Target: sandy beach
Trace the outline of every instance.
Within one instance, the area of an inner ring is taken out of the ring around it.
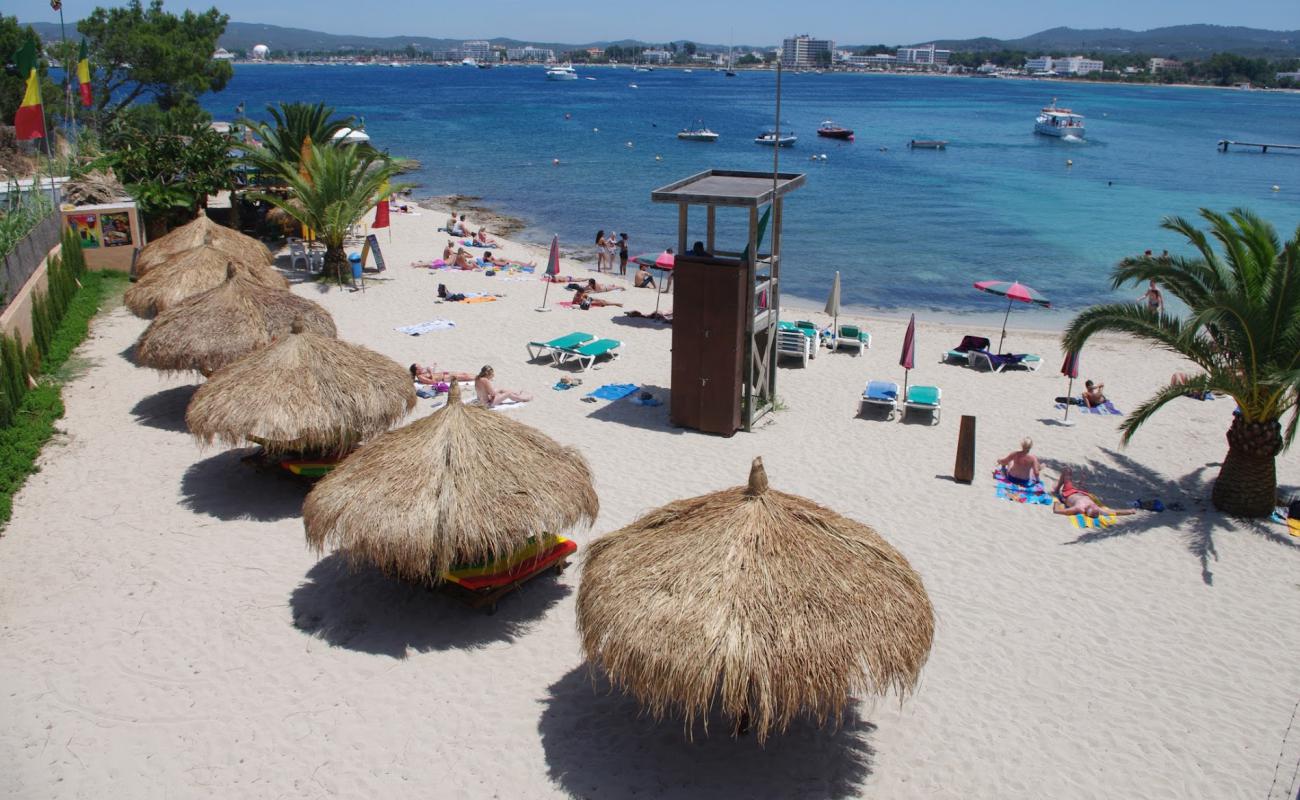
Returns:
[[[147,325],[120,306],[101,314],[76,357],[81,374],[65,388],[66,415],[0,541],[0,794],[7,797],[863,798],[1285,798],[1300,754],[1300,730],[1283,741],[1300,693],[1300,625],[1288,621],[1300,584],[1300,544],[1282,525],[1233,521],[1208,507],[1209,486],[1224,455],[1233,401],[1184,399],[1154,417],[1127,448],[1119,446],[1118,417],[1070,413],[1078,424],[1063,427],[1052,399],[1067,391],[1056,334],[1013,329],[1007,348],[1042,355],[1040,371],[992,374],[938,362],[967,333],[999,333],[921,317],[912,383],[941,386],[944,408],[938,425],[857,417],[857,401],[868,379],[904,380],[898,360],[906,320],[867,315],[873,346],[861,357],[824,351],[805,368],[784,360],[777,379],[781,409],[754,431],[722,439],[669,426],[670,328],[607,308],[584,311],[556,307],[568,294],[552,286],[544,314],[541,281],[409,267],[440,255],[446,214],[421,208],[378,234],[389,269],[355,293],[304,281],[293,290],[328,307],[342,337],[407,362],[467,371],[494,365],[499,386],[531,392],[534,401],[505,412],[582,451],[592,466],[602,507],[595,527],[572,533],[580,546],[671,500],[744,483],[752,457],[762,455],[773,487],[813,499],[880,531],[920,572],[937,614],[934,647],[915,696],[863,702],[836,733],[800,725],[760,747],[717,731],[688,743],[678,721],[653,722],[588,674],[575,630],[574,600],[582,569],[532,582],[491,616],[307,550],[299,511],[309,486],[287,475],[260,474],[239,461],[246,449],[199,448],[184,427],[184,409],[200,377],[163,375],[131,364],[131,345]],[[990,471],[1026,435],[1054,474],[1065,464],[1084,470],[1086,487],[1116,506],[1155,496],[1183,511],[1141,512],[1108,528],[1082,530],[1046,509],[997,498]],[[1167,353],[1116,336],[1097,340],[1083,353],[1083,376],[1103,381],[1115,405],[1128,412],[1187,364]],[[622,357],[583,374],[528,360],[524,345],[573,331],[623,340]],[[972,486],[951,481],[959,418],[978,417],[977,476]],[[606,383],[634,383],[665,401],[660,407],[580,399]],[[1300,448],[1277,459],[1284,493],[1300,487]],[[454,292],[501,293],[497,302],[436,303],[439,282]],[[630,289],[600,296],[649,313],[653,291]],[[545,264],[538,248],[505,242],[500,254]],[[437,319],[456,326],[414,337],[393,329]],[[585,382],[569,392],[551,388],[565,374]],[[564,273],[586,275],[586,264],[565,260]],[[412,415],[431,414],[436,402],[424,399]]]

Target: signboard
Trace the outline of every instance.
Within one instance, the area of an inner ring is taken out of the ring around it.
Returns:
[[[102,232],[102,243],[104,247],[112,247],[129,246],[133,244],[129,214],[125,211],[100,213],[100,224]]]
[[[366,262],[368,253],[373,252],[375,257],[376,271],[380,272],[385,271],[386,265],[375,234],[368,234],[366,238],[361,257],[361,262],[364,269]]]
[[[99,215],[94,213],[67,214],[68,227],[80,238],[83,249],[92,249],[100,247],[101,239],[101,231],[99,221]]]

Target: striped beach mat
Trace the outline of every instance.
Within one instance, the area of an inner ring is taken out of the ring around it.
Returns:
[[[1071,516],[1070,520],[1073,526],[1080,529],[1109,527],[1117,521],[1115,515],[1101,515],[1096,518],[1092,518],[1085,515],[1080,514]]]

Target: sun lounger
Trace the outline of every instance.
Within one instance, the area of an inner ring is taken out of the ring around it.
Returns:
[[[904,404],[903,416],[905,419],[909,410],[921,410],[930,412],[935,423],[939,422],[941,403],[941,391],[940,387],[916,385],[909,387]]]
[[[806,367],[816,346],[814,340],[808,338],[801,330],[777,330],[777,352],[778,360],[782,357],[794,357],[800,359],[802,366]]]
[[[854,325],[840,325],[832,341],[833,349],[847,348],[855,350],[857,355],[862,355],[864,349],[870,349],[870,334]]]
[[[579,364],[581,371],[586,371],[601,357],[608,356],[612,359],[618,357],[618,350],[623,345],[622,341],[610,339],[599,339],[576,347],[562,348],[555,348],[556,361],[557,365],[563,364],[575,359]]]
[[[1036,371],[1041,365],[1041,357],[1031,354],[994,354],[986,350],[972,350],[969,354],[969,364],[973,367],[983,367],[991,371],[1002,372],[1009,368],[1023,368],[1029,371]]]
[[[576,347],[595,339],[594,335],[583,332],[574,332],[567,335],[545,342],[530,342],[526,345],[530,360],[537,360],[549,354],[554,360],[556,351]]]
[[[969,353],[973,350],[988,350],[990,343],[989,338],[970,335],[965,335],[957,347],[945,352],[941,358],[942,363],[959,363],[969,365],[970,361]]]
[[[899,391],[899,387],[896,382],[888,381],[869,381],[860,400],[859,409],[859,415],[869,406],[886,409],[886,417],[892,416],[896,410]]]

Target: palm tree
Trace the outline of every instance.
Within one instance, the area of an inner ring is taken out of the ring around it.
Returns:
[[[268,105],[266,110],[273,122],[265,123],[244,119],[240,121],[262,142],[260,147],[248,145],[244,146],[245,159],[250,165],[274,173],[277,163],[286,162],[293,164],[296,170],[304,142],[309,141],[319,145],[332,144],[334,134],[343,129],[357,125],[352,117],[334,117],[335,109],[322,103],[313,105],[299,102],[287,103],[282,102],[277,105]]]
[[[275,164],[277,177],[291,190],[288,198],[260,192],[250,195],[253,199],[264,200],[283,210],[311,230],[326,247],[325,271],[333,267],[340,282],[347,262],[344,240],[349,230],[375,205],[406,186],[390,185],[390,181],[400,170],[400,164],[370,149],[312,145],[305,166],[285,161]]]
[[[1275,457],[1294,440],[1300,420],[1297,397],[1300,392],[1300,230],[1283,246],[1271,225],[1247,210],[1236,209],[1224,215],[1203,208],[1199,213],[1209,223],[1208,236],[1183,217],[1165,218],[1161,227],[1183,235],[1198,253],[1197,257],[1132,257],[1123,259],[1112,273],[1114,289],[1131,282],[1149,281],[1187,306],[1185,318],[1129,304],[1109,304],[1085,310],[1069,325],[1063,337],[1064,348],[1076,351],[1097,332],[1114,331],[1149,340],[1196,363],[1205,372],[1183,384],[1172,383],[1161,389],[1122,422],[1123,440],[1126,444],[1142,424],[1167,403],[1190,392],[1214,391],[1232,396],[1239,408],[1227,433],[1228,451],[1212,490],[1214,507],[1233,515],[1251,517],[1268,516],[1276,501]],[[1292,416],[1283,435],[1281,420],[1289,410]],[[1217,252],[1210,237],[1220,244]]]

